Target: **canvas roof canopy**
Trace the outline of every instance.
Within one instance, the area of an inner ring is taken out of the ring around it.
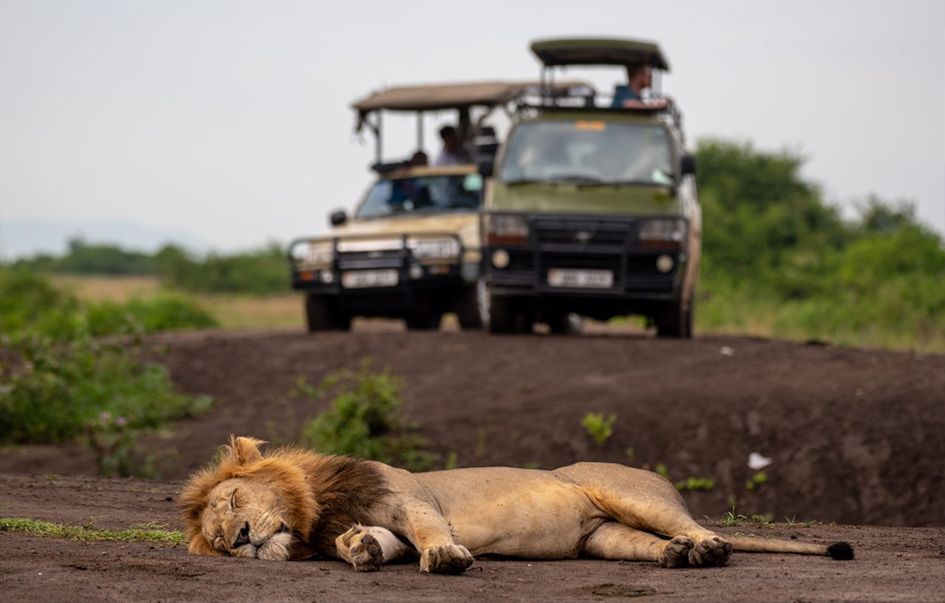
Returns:
[[[546,67],[573,65],[627,65],[637,63],[642,63],[669,72],[669,63],[656,43],[639,40],[625,39],[583,38],[540,39],[531,44],[531,50]]]
[[[538,82],[514,82],[489,81],[485,82],[408,86],[395,86],[372,94],[354,103],[352,107],[362,114],[378,110],[399,111],[433,111],[476,106],[491,107],[505,104],[525,94],[531,89],[542,85]],[[560,93],[572,88],[584,88],[594,90],[589,84],[581,81],[563,81],[553,83],[554,90]]]

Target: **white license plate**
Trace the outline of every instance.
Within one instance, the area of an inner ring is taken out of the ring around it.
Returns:
[[[548,272],[548,281],[549,285],[557,287],[586,288],[609,288],[613,287],[613,272],[608,270],[591,270],[550,268]]]
[[[394,269],[387,270],[370,270],[348,271],[342,273],[342,287],[347,288],[391,287],[398,285],[398,271]]]

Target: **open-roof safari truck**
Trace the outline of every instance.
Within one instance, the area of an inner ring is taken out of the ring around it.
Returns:
[[[701,245],[701,212],[696,193],[694,158],[685,152],[680,113],[659,91],[659,72],[670,68],[658,45],[631,40],[565,39],[537,41],[530,48],[542,63],[542,81],[551,86],[556,68],[575,65],[649,66],[654,73],[651,96],[643,101],[616,102],[591,95],[580,97],[545,94],[535,106],[520,106],[516,121],[496,159],[494,173],[484,201],[482,277],[478,287],[481,316],[491,332],[529,331],[534,322],[546,322],[553,332],[567,332],[571,313],[603,320],[632,313],[647,316],[656,326],[659,337],[691,337],[693,305]]]
[[[477,167],[477,160],[491,164],[498,145],[493,131],[481,122],[494,108],[506,106],[523,94],[523,86],[499,82],[471,84],[394,87],[371,95],[354,104],[359,131],[366,126],[374,133],[376,142],[376,180],[349,217],[343,210],[330,215],[332,230],[329,236],[298,239],[290,244],[289,255],[293,287],[305,293],[308,331],[349,330],[353,316],[403,317],[409,329],[437,329],[444,312],[455,312],[463,329],[482,327],[476,299],[476,287],[481,260],[481,246],[479,216],[484,180]],[[456,110],[456,126],[468,163],[431,168],[419,154],[406,161],[382,163],[382,113],[386,111],[417,113],[417,150],[422,152],[424,113]]]

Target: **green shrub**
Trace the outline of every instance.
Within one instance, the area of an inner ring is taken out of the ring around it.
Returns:
[[[123,304],[108,301],[89,304],[87,308],[88,329],[94,335],[101,335],[128,332],[149,333],[167,330],[219,327],[219,322],[199,304],[181,295],[168,292],[162,292],[148,299],[135,298]]]
[[[303,428],[301,439],[305,445],[325,454],[347,455],[376,460],[414,470],[429,469],[435,457],[426,449],[426,441],[405,422],[400,413],[403,402],[401,396],[402,380],[390,374],[389,369],[379,373],[372,372],[370,360],[364,360],[357,371],[345,370],[328,376],[317,389],[300,380],[298,389],[313,399],[320,399],[328,392],[333,392],[335,396],[329,409],[319,414]]]
[[[582,420],[582,424],[596,443],[598,447],[602,447],[612,434],[612,426],[617,417],[614,413],[605,418],[603,413],[588,412]]]
[[[5,339],[0,368],[0,443],[51,443],[72,440],[82,435],[89,424],[104,413],[120,418],[129,429],[157,428],[172,420],[193,415],[208,409],[210,398],[189,396],[175,393],[165,368],[151,364],[142,364],[128,348],[96,342],[87,336],[77,336],[67,343],[55,343],[46,337],[26,336],[15,340]]]
[[[69,339],[81,325],[81,310],[79,304],[75,298],[55,288],[47,278],[23,269],[0,269],[0,333],[9,336],[28,332],[45,335],[57,339]]]

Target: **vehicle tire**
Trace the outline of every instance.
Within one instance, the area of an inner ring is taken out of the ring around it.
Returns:
[[[684,309],[679,301],[668,305],[655,317],[655,321],[657,328],[657,336],[661,338],[677,338],[688,339],[692,337],[693,333],[693,308],[691,304],[689,309]]]
[[[463,330],[477,330],[483,328],[483,323],[478,306],[477,291],[476,287],[471,287],[459,294],[456,301],[454,310],[457,316],[460,325]]]
[[[344,331],[350,330],[351,322],[351,317],[341,310],[336,300],[312,294],[307,294],[305,307],[308,332],[337,330]]]
[[[491,333],[509,333],[514,331],[516,317],[512,307],[511,301],[506,298],[494,296],[488,284],[481,280],[476,284],[477,304],[482,324]]]

